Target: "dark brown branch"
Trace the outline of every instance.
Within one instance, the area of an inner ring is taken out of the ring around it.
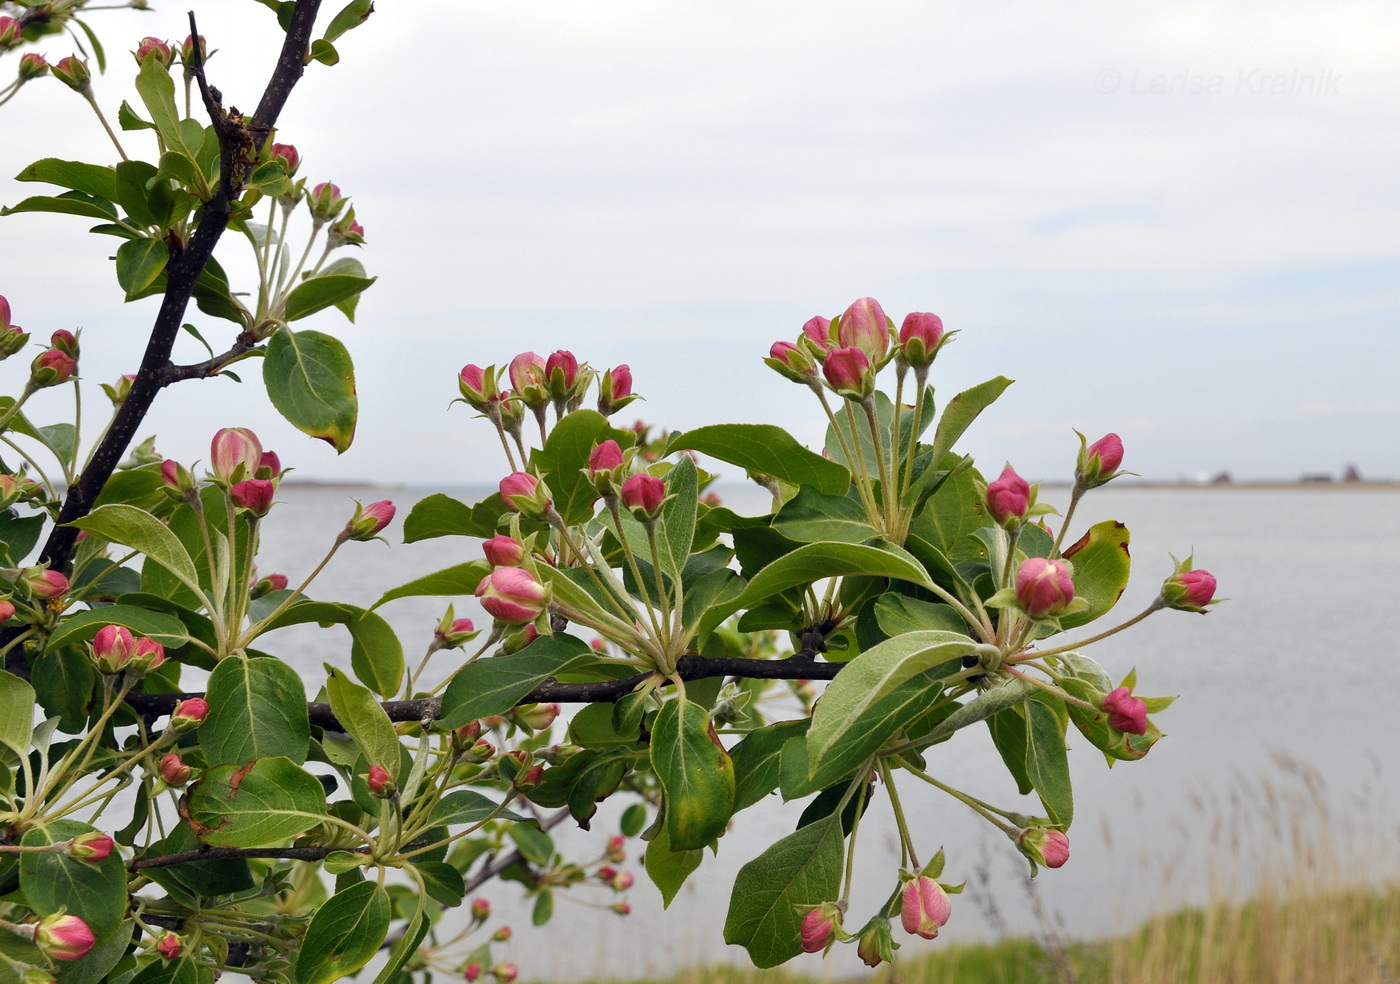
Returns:
[[[211,377],[238,360],[256,347],[239,340],[227,351],[202,362],[183,366],[171,365],[167,367],[163,375],[167,382],[176,382],[191,379],[199,379]]]
[[[684,681],[726,676],[749,679],[786,680],[832,680],[845,664],[816,661],[811,653],[803,652],[782,660],[716,659],[693,655],[683,656],[678,663],[678,673]],[[551,678],[520,699],[519,704],[548,702],[571,703],[595,703],[615,701],[636,689],[650,675],[645,673],[615,680],[589,683],[562,683]],[[441,698],[422,698],[414,700],[387,701],[381,704],[391,721],[433,721],[440,716]],[[204,697],[201,692],[174,694],[127,694],[126,703],[143,716],[157,717],[171,712],[180,701],[193,697]],[[310,723],[336,732],[344,730],[328,703],[308,703]]]
[[[203,847],[156,857],[136,859],[127,864],[127,869],[131,871],[168,866],[192,862],[230,859],[267,858],[306,861],[319,861],[338,850],[350,853],[368,853],[369,848],[355,848],[324,846],[314,846],[267,848]]]
[[[464,895],[470,893],[513,866],[528,862],[518,849],[486,864],[475,874],[464,883]],[[570,809],[564,808],[557,811],[544,820],[539,821],[540,829],[547,832],[570,816]]]

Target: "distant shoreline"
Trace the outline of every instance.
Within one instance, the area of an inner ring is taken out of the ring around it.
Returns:
[[[1373,480],[1353,481],[1331,480],[1263,480],[1218,482],[1168,481],[1118,481],[1107,487],[1116,490],[1172,490],[1199,491],[1203,490],[1278,491],[1400,491],[1400,480]],[[288,491],[329,492],[344,490],[370,490],[387,493],[421,492],[448,489],[490,490],[493,486],[456,483],[386,484],[369,481],[322,479],[299,479],[287,478],[279,487]],[[713,486],[714,491],[721,493],[738,489],[758,488],[747,483],[737,484],[720,482]],[[1072,483],[1055,481],[1041,481],[1040,486],[1049,489],[1069,489]]]

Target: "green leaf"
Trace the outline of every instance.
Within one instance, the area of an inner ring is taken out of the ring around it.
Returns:
[[[148,191],[148,185],[156,179],[157,168],[146,161],[121,161],[115,169],[117,197],[116,201],[127,213],[129,223],[144,227],[156,226],[158,222]]]
[[[927,740],[931,742],[945,738],[965,727],[983,720],[1018,703],[1037,691],[1034,685],[1022,680],[1010,679],[982,692],[962,705],[929,733]]]
[[[526,859],[536,864],[543,865],[548,863],[554,852],[554,843],[548,833],[530,825],[520,824],[508,828],[508,835]]]
[[[358,410],[352,362],[343,344],[331,336],[313,331],[294,332],[283,327],[269,339],[263,368],[264,380],[270,399],[284,418],[308,435],[327,441],[341,454],[353,442]]]
[[[452,679],[443,695],[439,729],[444,730],[455,729],[482,717],[505,712],[541,683],[577,664],[593,658],[593,652],[586,643],[570,635],[557,634],[538,639],[525,649],[510,655],[482,658],[463,667]]]
[[[735,813],[758,802],[778,788],[781,777],[781,756],[783,747],[789,740],[805,735],[810,724],[810,718],[792,721],[783,721],[750,731],[731,751],[735,769],[736,785],[734,809]]]
[[[1075,543],[1064,551],[1064,557],[1072,562],[1074,570],[1075,597],[1088,601],[1090,607],[1086,610],[1059,618],[1062,629],[1070,629],[1095,620],[1113,608],[1128,583],[1131,566],[1129,547],[1130,534],[1126,526],[1112,519],[1094,525]]]
[[[524,817],[510,810],[501,810],[500,805],[480,793],[467,789],[457,789],[443,796],[430,810],[426,824],[429,828],[462,825],[475,826],[494,816],[515,821],[525,821]]]
[[[127,873],[120,857],[115,851],[100,862],[85,861],[70,857],[66,852],[34,852],[20,854],[20,887],[29,906],[43,917],[65,910],[87,922],[99,944],[108,940],[122,924],[127,908]],[[68,820],[58,820],[29,829],[20,841],[23,847],[42,847],[95,831],[90,825]]]
[[[610,795],[616,790],[623,776],[634,763],[630,749],[615,748],[585,762],[577,768],[568,790],[567,801],[572,816],[584,829],[588,829],[589,822],[597,810],[596,804]]]
[[[142,64],[136,79],[136,88],[151,117],[157,131],[168,150],[181,152],[193,159],[195,155],[185,143],[175,102],[175,86],[167,68],[161,65],[158,59],[148,59]]]
[[[668,495],[673,497],[664,505],[658,532],[659,543],[664,549],[661,559],[671,577],[679,578],[689,559],[695,531],[698,502],[698,471],[694,462],[689,456],[683,455],[666,477]]]
[[[33,662],[31,680],[37,700],[47,716],[59,718],[59,729],[69,733],[79,733],[86,730],[90,711],[99,701],[95,693],[98,675],[90,657],[73,649],[65,649],[47,653]]]
[[[980,413],[994,402],[1013,381],[999,376],[971,388],[957,395],[946,405],[938,423],[932,447],[932,461],[940,461],[946,453],[951,451],[954,445]]]
[[[961,472],[942,485],[927,501],[911,523],[910,534],[925,541],[934,549],[953,562],[970,560],[979,556],[980,546],[971,536],[989,521],[986,517],[982,496],[977,487],[978,473],[970,468]],[[940,467],[947,468],[955,465],[961,460],[949,454],[940,460]],[[919,553],[911,544],[911,552]]]
[[[830,460],[802,446],[786,431],[777,426],[756,424],[718,424],[699,428],[673,436],[668,445],[667,453],[681,449],[690,449],[742,467],[751,473],[771,475],[783,482],[796,486],[810,485],[825,494],[843,494],[850,486],[850,473],[844,465]]]
[[[220,765],[206,771],[187,793],[190,822],[201,841],[215,846],[254,847],[276,846],[320,823],[327,810],[321,782],[284,756],[264,758],[241,765]]]
[[[432,924],[425,916],[425,906],[420,898],[418,906],[408,923],[403,935],[396,940],[389,951],[388,959],[375,978],[373,984],[388,984],[392,981],[401,981],[400,972],[409,959],[417,953]]]
[[[401,684],[405,667],[401,642],[387,621],[373,611],[361,610],[356,616],[345,623],[352,636],[351,667],[358,680],[385,698],[392,698]]]
[[[460,906],[464,899],[465,891],[465,883],[462,874],[450,864],[443,862],[421,861],[414,865],[423,879],[425,887],[430,897],[443,906],[453,908]]]
[[[201,746],[209,765],[239,764],[279,755],[299,765],[307,758],[310,732],[304,684],[299,674],[283,661],[269,657],[244,659],[233,655],[221,661],[209,677],[206,696],[210,706],[209,713],[199,732]]]
[[[374,10],[372,0],[353,0],[339,11],[331,21],[325,30],[324,37],[328,42],[335,42],[339,37],[363,23]]]
[[[38,543],[38,539],[46,524],[46,517],[41,514],[26,516],[16,516],[10,511],[0,512],[0,542],[11,566],[18,566],[29,554]]]
[[[124,131],[135,131],[145,129],[156,129],[154,124],[139,117],[127,101],[123,100],[118,109],[118,121],[120,128]]]
[[[244,858],[223,858],[214,860],[196,860],[174,865],[142,869],[142,874],[159,884],[185,905],[197,906],[201,899],[245,891],[255,886],[248,860]],[[153,843],[137,856],[156,857],[196,849],[202,846],[187,823],[172,825],[168,837]]]
[[[385,711],[369,690],[347,679],[341,671],[327,665],[328,675],[326,685],[328,698],[336,718],[359,746],[367,762],[385,768],[396,781],[400,780],[399,769],[401,746],[396,732]]]
[[[387,935],[391,914],[391,904],[388,893],[376,882],[365,881],[356,883],[325,902],[316,910],[296,957],[295,978],[299,984],[327,984],[352,975],[367,963],[377,952]]]
[[[283,319],[289,322],[299,320],[358,295],[374,283],[377,278],[356,276],[348,274],[332,274],[319,276],[306,280],[291,291],[287,297]]]
[[[895,578],[928,588],[933,586],[926,571],[913,556],[901,548],[889,543],[861,544],[823,542],[807,544],[782,556],[762,569],[751,578],[745,591],[734,603],[737,608],[747,608],[794,587],[805,586],[824,578],[848,575],[869,575]]]
[[[677,850],[671,848],[668,831],[663,824],[656,836],[647,844],[643,860],[646,872],[662,895],[663,908],[668,908],[677,893],[691,873],[698,868],[703,860],[703,849]]]
[[[854,658],[829,685],[814,710],[807,736],[809,767],[814,773],[850,729],[865,730],[867,712],[883,698],[912,678],[935,667],[941,667],[947,676],[961,669],[960,657],[972,651],[976,644],[965,634],[940,630],[924,630],[905,633],[881,643]]]
[[[774,529],[790,539],[803,543],[828,542],[862,543],[879,536],[870,525],[863,506],[856,500],[844,495],[825,495],[810,487],[803,487],[794,498],[785,503],[774,518],[772,525]]]
[[[12,769],[17,769],[21,758],[27,758],[32,740],[35,697],[35,691],[27,682],[7,671],[0,670],[0,762]]]
[[[1041,699],[1030,699],[1023,705],[1026,709],[1028,738],[1026,767],[1028,775],[1048,815],[1056,824],[1068,827],[1073,821],[1073,797],[1065,737],[1066,722],[1051,706]]]
[[[875,605],[874,612],[877,623],[886,636],[895,637],[907,632],[929,629],[937,629],[961,633],[966,631],[967,624],[957,610],[948,604],[932,602],[891,592],[880,596]]]
[[[111,624],[125,626],[135,634],[152,638],[169,648],[177,648],[186,644],[190,638],[181,621],[173,616],[119,603],[65,616],[47,642],[46,653],[68,645],[81,644],[90,641],[101,627]]]
[[[742,868],[736,878],[724,930],[725,943],[744,946],[757,968],[775,967],[801,953],[800,922],[812,908],[836,899],[840,889],[844,839],[839,816],[833,815],[784,837]]]
[[[484,559],[465,563],[421,577],[386,592],[370,607],[375,608],[398,598],[420,596],[469,596],[474,594],[476,588],[492,568]]]
[[[875,476],[879,474],[881,456],[888,460],[889,450],[893,444],[893,429],[894,413],[893,402],[885,392],[875,392],[877,426],[880,431],[880,447],[885,455],[879,455],[870,430],[869,419],[863,409],[858,411],[849,402],[835,413],[841,436],[828,424],[825,436],[825,448],[830,459],[848,467],[849,463],[841,439],[849,446],[852,442],[851,420],[854,416],[858,453],[868,474]],[[914,445],[917,436],[914,432],[914,410],[912,405],[904,409],[900,420],[900,444],[906,451]],[[933,423],[935,412],[934,398],[931,387],[925,389],[924,404],[920,413],[919,428],[921,432]]]
[[[16,180],[41,182],[53,184],[99,198],[113,200],[116,196],[115,172],[109,167],[81,162],[63,160],[56,158],[45,158],[30,164],[16,176]]]
[[[715,733],[707,710],[683,697],[665,704],[654,719],[650,749],[652,765],[665,791],[664,807],[669,838],[673,850],[680,851],[702,848],[723,834],[733,813],[735,790],[734,765]]]
[[[635,438],[632,434],[614,429],[604,416],[593,410],[580,410],[569,414],[556,424],[541,449],[533,453],[530,464],[542,476],[552,495],[555,509],[568,525],[577,525],[587,522],[593,515],[598,494],[584,472],[589,455],[597,444],[610,439],[617,441],[620,447],[629,447]]]
[[[0,216],[26,212],[42,212],[77,215],[115,222],[118,217],[116,208],[106,201],[88,196],[78,192],[70,192],[57,196],[32,196],[23,200],[16,205],[0,208]]]
[[[99,507],[85,517],[70,524],[95,536],[139,551],[174,575],[177,579],[196,593],[201,591],[193,560],[177,536],[154,515],[133,506],[119,503]]]
[[[487,539],[495,535],[498,517],[506,510],[497,493],[475,506],[469,506],[443,493],[435,493],[416,502],[403,525],[404,542],[408,543],[449,535],[458,535]]]

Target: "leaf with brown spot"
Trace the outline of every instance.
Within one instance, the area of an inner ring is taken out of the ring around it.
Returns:
[[[1073,563],[1076,597],[1086,599],[1090,607],[1086,610],[1059,618],[1062,628],[1069,629],[1091,622],[1112,609],[1128,583],[1131,566],[1129,547],[1130,534],[1126,526],[1120,522],[1109,520],[1094,525],[1074,544],[1064,551],[1064,557]]]

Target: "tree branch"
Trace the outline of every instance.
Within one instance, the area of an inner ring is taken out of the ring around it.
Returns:
[[[813,652],[805,650],[786,659],[763,660],[704,657],[692,654],[680,657],[677,674],[685,681],[727,676],[749,679],[785,680],[832,680],[846,663],[817,662]],[[594,703],[615,701],[636,689],[651,674],[643,673],[615,680],[585,683],[562,683],[551,678],[523,697],[517,704],[548,702],[571,703]],[[440,718],[442,698],[422,698],[413,700],[386,701],[381,704],[391,721],[431,721]],[[170,713],[180,701],[194,697],[204,697],[204,693],[191,692],[174,694],[127,694],[126,703],[143,716],[155,717]],[[332,731],[345,731],[329,704],[312,702],[307,705],[311,723]]]

